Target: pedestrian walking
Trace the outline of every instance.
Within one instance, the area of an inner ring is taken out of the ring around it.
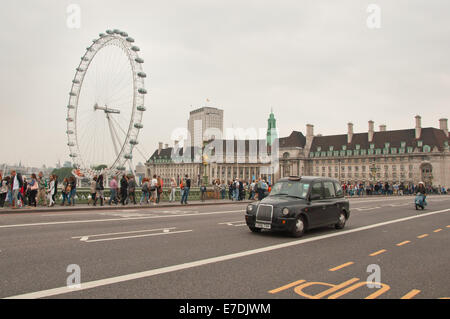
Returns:
[[[71,206],[75,206],[76,188],[76,180],[74,176],[70,176],[68,182],[69,182],[68,191],[69,191],[68,198],[68,205]]]
[[[39,172],[37,181],[39,189],[38,187],[37,203],[38,205],[47,206],[47,198],[46,193],[47,183],[44,177],[42,172]],[[41,200],[44,203],[42,204],[41,205]]]
[[[4,207],[5,202],[8,191],[8,185],[6,179],[5,180],[0,172],[0,208]]]
[[[107,204],[111,205],[114,200],[114,202],[117,206],[118,204],[118,186],[117,177],[115,176],[110,180],[109,184],[110,190],[110,196],[109,203]]]
[[[159,203],[162,195],[163,193],[163,181],[161,177],[159,175],[157,178],[157,203]]]
[[[206,198],[206,193],[207,189],[204,183],[202,183],[200,188],[201,194],[201,198],[200,198],[202,202],[204,202]]]
[[[100,199],[100,206],[103,206],[104,204],[104,179],[103,174],[100,174],[97,179],[96,184],[96,193],[94,202],[94,206],[96,206],[97,200]]]
[[[142,205],[142,204],[145,199],[145,203],[148,204],[149,202],[149,191],[150,187],[149,180],[146,178],[145,177],[142,181],[142,193],[140,201],[140,205]]]
[[[122,205],[126,205],[127,201],[128,193],[128,181],[126,176],[124,174],[120,182],[120,189],[121,201]]]
[[[30,206],[34,206],[35,207],[37,206],[37,202],[36,197],[37,199],[37,194],[39,187],[37,179],[36,174],[33,173],[31,176],[31,180],[28,187],[29,187],[30,191],[29,192],[29,199],[28,201]]]
[[[93,206],[96,206],[96,194],[97,180],[97,176],[94,176],[90,183],[90,197],[91,197],[88,201],[88,207],[92,202]]]
[[[181,204],[185,204],[185,205],[189,204],[187,202],[191,185],[191,179],[187,176],[189,175],[185,175],[184,186],[183,195],[181,199]]]
[[[56,200],[58,189],[58,176],[54,174],[53,175],[54,185],[54,189],[52,195],[52,199],[54,203],[55,204],[56,204]]]
[[[128,196],[130,204],[131,204],[131,200],[135,206],[136,204],[136,198],[135,193],[137,185],[135,180],[134,177],[135,176],[130,176],[128,182]]]
[[[227,186],[224,180],[222,180],[220,184],[220,188],[221,198],[223,201],[226,197],[226,192]]]
[[[55,186],[55,183],[53,175],[50,175],[48,187],[47,191],[47,195],[48,207],[52,207],[54,206],[53,195],[54,190]]]
[[[11,184],[12,208],[18,208],[19,195],[20,191],[23,186],[23,179],[20,173],[16,173],[15,169],[14,171],[11,171]]]
[[[62,192],[61,190],[62,196],[62,201],[61,206],[64,206],[67,200],[68,203],[68,199],[69,191],[68,189],[69,185],[68,178],[64,178],[63,180],[62,187]]]
[[[157,177],[156,175],[153,175],[153,177],[150,183],[150,201],[154,202],[153,203],[153,205],[156,205],[157,199],[157,188],[158,184]]]

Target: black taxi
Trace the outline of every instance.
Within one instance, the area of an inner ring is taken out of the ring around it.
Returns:
[[[281,179],[273,186],[269,196],[260,201],[252,203],[247,206],[245,217],[247,225],[252,232],[259,232],[264,229],[278,231],[287,231],[295,237],[301,237],[307,229],[332,225],[337,229],[343,229],[350,215],[349,201],[344,198],[343,190],[337,180],[331,178],[308,176],[299,177],[295,176],[290,177]]]

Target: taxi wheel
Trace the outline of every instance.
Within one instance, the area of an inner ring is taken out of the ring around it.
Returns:
[[[339,220],[338,223],[335,224],[335,228],[338,229],[343,229],[345,226],[347,219],[347,218],[344,212],[342,211],[339,216]]]
[[[261,229],[259,228],[253,227],[249,227],[250,230],[255,233],[260,233],[261,231]]]
[[[303,235],[305,232],[306,224],[304,218],[301,216],[300,216],[296,219],[294,227],[291,233],[293,237],[298,237],[296,238],[303,236]]]

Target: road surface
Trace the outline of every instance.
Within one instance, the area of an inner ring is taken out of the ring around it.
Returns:
[[[299,298],[450,298],[450,196],[430,196],[428,209],[417,212],[413,206],[413,197],[372,197],[351,199],[351,217],[343,231],[328,227],[308,231],[303,238],[293,238],[281,233],[264,232],[259,234],[251,233],[245,225],[244,214],[246,204],[137,209],[127,207],[122,210],[98,211],[27,213],[0,215],[0,297],[35,298]],[[73,286],[79,273],[81,286]],[[378,286],[369,289],[367,283],[374,283]]]

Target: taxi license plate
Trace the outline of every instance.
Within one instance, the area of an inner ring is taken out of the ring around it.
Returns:
[[[256,222],[255,227],[258,228],[267,229],[271,229],[271,224],[257,223]]]

